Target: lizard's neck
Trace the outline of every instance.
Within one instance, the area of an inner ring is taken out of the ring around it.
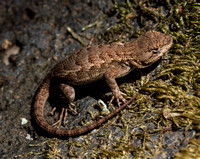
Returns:
[[[122,50],[123,50],[124,57],[128,59],[135,59],[136,58],[135,54],[136,56],[138,51],[139,53],[139,50],[138,45],[134,42],[128,42],[126,43],[125,43]]]

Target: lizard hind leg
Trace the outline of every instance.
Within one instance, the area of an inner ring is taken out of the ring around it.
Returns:
[[[75,96],[75,92],[74,88],[66,84],[62,83],[62,85],[61,83],[59,87],[69,102],[69,106],[70,105],[74,106],[73,101],[74,103]]]
[[[74,88],[66,84],[63,84],[63,83],[59,85],[60,90],[62,91],[66,99],[68,100],[69,104],[66,106],[68,107],[62,108],[59,119],[55,124],[54,122],[53,126],[54,126],[58,124],[61,124],[63,120],[63,122],[64,126],[65,124],[65,122],[67,118],[68,110],[69,110],[74,113],[77,114],[77,111],[73,108],[74,106],[74,102],[73,104],[75,97],[75,92]],[[53,114],[53,113],[56,109],[56,107],[52,110],[51,114]]]

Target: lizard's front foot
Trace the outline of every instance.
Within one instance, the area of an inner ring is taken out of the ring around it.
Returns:
[[[113,91],[113,95],[109,103],[110,105],[112,103],[115,98],[117,101],[118,106],[120,106],[120,100],[124,103],[128,102],[127,101],[123,96],[123,95],[127,95],[126,94],[117,89],[116,89]]]

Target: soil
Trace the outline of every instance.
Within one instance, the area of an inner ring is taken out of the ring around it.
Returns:
[[[0,5],[0,45],[10,43],[10,45],[4,48],[0,48],[0,101],[0,158],[10,158],[25,152],[29,152],[28,146],[35,136],[33,128],[30,121],[31,118],[30,113],[32,99],[39,84],[48,71],[56,64],[58,60],[62,59],[74,51],[82,47],[79,41],[73,38],[71,34],[67,31],[67,27],[70,27],[76,34],[80,35],[85,43],[88,44],[93,36],[103,30],[105,30],[105,26],[103,24],[98,27],[94,27],[83,32],[80,30],[85,26],[101,17],[112,8],[112,2],[107,0],[101,1],[96,0],[94,1],[87,0],[83,1],[79,0],[70,0],[62,1],[54,0],[46,1],[36,0],[32,1],[20,0],[1,0]],[[6,55],[6,50],[13,46],[17,46],[21,49],[15,54]],[[8,62],[4,61],[6,56]],[[21,123],[25,120],[25,124]]]

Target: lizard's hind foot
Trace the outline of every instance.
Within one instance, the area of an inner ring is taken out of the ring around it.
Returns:
[[[51,125],[54,126],[59,125],[59,127],[62,123],[63,115],[65,111],[65,116],[64,117],[66,120],[67,116],[67,109],[66,108],[62,108],[62,110],[58,121]],[[51,111],[56,111],[54,110],[55,108]]]
[[[53,124],[51,125],[54,126],[59,125],[59,127],[62,123],[65,127],[66,120],[68,115],[68,110],[69,110],[75,114],[76,116],[78,113],[74,108],[70,107],[75,105],[71,103],[68,108],[62,108],[61,112],[59,116],[59,120]],[[50,114],[53,115],[56,109],[56,107],[54,107]]]

